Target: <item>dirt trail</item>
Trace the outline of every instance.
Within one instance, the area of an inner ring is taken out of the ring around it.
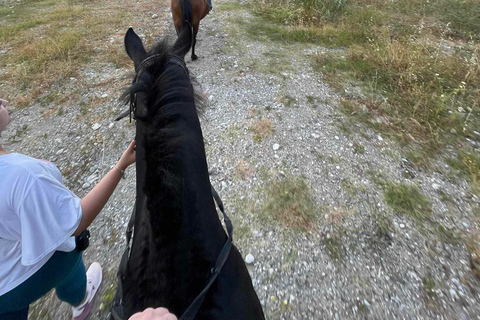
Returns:
[[[208,97],[209,107],[201,119],[212,183],[218,191],[235,226],[235,241],[243,255],[252,254],[255,260],[248,268],[268,319],[476,319],[480,313],[479,283],[470,270],[466,246],[455,237],[466,234],[477,225],[466,181],[454,182],[438,172],[420,172],[408,164],[397,145],[359,123],[352,123],[336,108],[340,98],[322,79],[322,75],[311,68],[314,55],[327,50],[321,47],[273,42],[252,37],[246,27],[256,18],[240,4],[216,0],[216,11],[202,20],[196,51],[200,60],[186,63]],[[75,106],[61,117],[44,118],[37,113],[39,105],[17,112],[17,122],[5,136],[12,136],[27,122],[29,131],[20,135],[17,143],[10,143],[10,149],[54,161],[66,175],[66,184],[81,195],[104,174],[134,134],[134,127],[126,122],[111,124],[113,116],[122,110],[115,101],[127,81],[130,70],[107,64],[85,69],[83,82],[94,83],[111,80],[108,85],[82,93],[82,101],[88,104],[95,96],[105,100],[92,111],[98,118],[89,115],[90,126],[84,121],[72,121],[80,106]],[[92,225],[92,244],[85,256],[86,264],[99,260],[106,275],[91,319],[106,319],[114,290],[115,275],[124,244],[124,231],[134,198],[134,173],[131,169],[127,181],[122,182],[102,214]],[[289,227],[267,213],[272,199],[267,192],[277,180],[297,181],[293,177],[305,178],[315,204],[313,226],[305,231]],[[389,182],[416,183],[431,202],[432,212],[429,225],[422,225],[390,208],[385,201],[384,191]],[[31,319],[68,319],[69,307],[56,299],[52,293],[31,307]],[[146,15],[138,18],[139,28],[132,24],[140,34],[147,23],[155,23],[160,33],[174,35],[168,3],[151,13],[160,15],[158,20]],[[47,146],[37,138],[45,133],[53,140]],[[123,35],[120,31],[111,38],[120,42]],[[96,122],[101,126],[96,131],[91,128]]]

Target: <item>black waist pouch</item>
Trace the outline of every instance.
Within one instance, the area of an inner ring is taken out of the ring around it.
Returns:
[[[85,250],[89,245],[90,232],[87,230],[82,231],[79,235],[75,236],[76,248],[77,251],[80,252]]]

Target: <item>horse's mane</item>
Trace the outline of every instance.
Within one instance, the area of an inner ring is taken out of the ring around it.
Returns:
[[[182,179],[185,171],[183,160],[186,146],[194,146],[203,143],[201,135],[187,134],[182,130],[182,121],[190,121],[202,113],[206,105],[203,96],[194,89],[195,79],[191,77],[183,60],[174,54],[166,38],[147,53],[146,59],[152,59],[153,63],[147,65],[142,72],[151,76],[140,75],[138,81],[125,91],[124,97],[129,101],[138,93],[143,93],[143,104],[146,108],[146,114],[136,113],[137,120],[141,120],[145,128],[145,145],[136,147],[144,147],[146,164],[144,191],[147,198],[145,217],[157,238],[148,240],[148,236],[144,233],[145,241],[156,249],[145,247],[139,258],[147,262],[141,269],[136,270],[140,295],[155,305],[162,294],[157,291],[160,283],[170,283],[170,287],[178,293],[172,296],[188,299],[187,292],[200,290],[203,285],[204,271],[209,265],[202,251],[188,252],[194,245],[195,237],[184,237],[182,242],[170,240],[179,238],[179,230],[184,230],[184,218],[179,214],[185,211],[185,199],[178,195],[184,194],[186,182]],[[185,252],[176,258],[176,263],[163,261],[169,252]],[[199,266],[194,270],[171,270],[173,265],[188,267],[195,264]],[[159,270],[170,270],[169,274],[178,274],[174,279],[165,279]],[[185,307],[189,300],[170,302],[178,306]],[[155,267],[155,272],[148,272],[149,267]],[[200,272],[194,277],[189,277],[188,274]]]
[[[178,76],[180,64],[168,63],[168,59],[172,57],[172,49],[169,39],[166,38],[151,49],[145,58],[154,57],[153,62],[144,69],[152,76],[148,79],[143,76],[123,93],[122,98],[127,103],[133,101],[135,93],[145,92],[145,103],[148,113],[141,119],[151,124],[148,134],[149,138],[157,143],[155,146],[161,153],[156,155],[161,158],[167,161],[181,141],[180,137],[181,133],[170,125],[185,111],[178,104],[184,104],[194,103],[197,114],[200,118],[202,116],[206,107],[206,101],[199,84],[196,79],[188,70],[184,65],[184,70],[188,73],[189,78]],[[162,175],[164,178],[163,184],[167,187],[177,189],[178,181],[166,170]],[[175,57],[179,63],[184,63],[183,59]]]

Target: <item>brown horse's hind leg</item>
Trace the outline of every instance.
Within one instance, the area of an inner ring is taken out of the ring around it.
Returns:
[[[192,53],[191,57],[193,61],[198,59],[198,57],[195,53],[195,49],[196,39],[199,27],[198,23],[197,25],[194,26],[193,35],[192,52]]]

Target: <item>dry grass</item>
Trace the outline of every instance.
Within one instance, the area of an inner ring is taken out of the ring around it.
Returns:
[[[114,45],[106,41],[108,36],[116,33],[117,29],[126,30],[131,23],[131,11],[128,6],[116,2],[104,1],[94,3],[87,1],[51,0],[41,0],[37,1],[23,1],[15,4],[14,10],[8,14],[1,14],[9,10],[9,4],[0,4],[0,13],[2,17],[0,32],[0,40],[3,46],[8,49],[0,62],[0,67],[6,70],[0,76],[0,80],[8,85],[3,93],[4,97],[12,101],[12,105],[18,108],[28,107],[32,102],[38,102],[42,97],[58,91],[58,87],[71,77],[77,77],[80,70],[87,65],[100,62],[113,62],[118,67],[126,65],[126,56],[120,40]],[[66,97],[62,94],[55,94],[55,99],[49,102],[57,104]]]
[[[264,138],[270,135],[274,132],[274,128],[273,124],[271,120],[267,118],[263,118],[256,120],[252,121],[251,125],[250,126],[250,130],[254,135],[254,140],[258,142],[261,142],[263,138]]]
[[[241,160],[242,161],[239,161],[235,167],[236,176],[237,176],[243,180],[244,180],[248,179],[255,170],[254,168],[249,166],[245,161]]]

